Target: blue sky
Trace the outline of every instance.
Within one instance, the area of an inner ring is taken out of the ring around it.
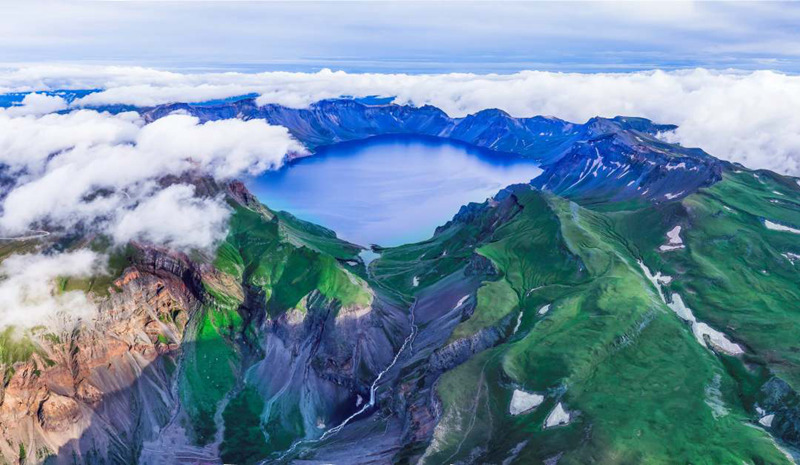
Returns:
[[[310,2],[24,2],[0,3],[4,26],[0,30],[0,63],[72,63],[133,64],[169,69],[209,69],[313,71],[325,67],[356,72],[510,72],[524,69],[591,72],[699,67],[778,70],[791,73],[800,73],[800,3],[645,2],[475,3],[360,2],[356,3]]]
[[[130,2],[18,1],[7,4],[0,0],[0,93],[65,89],[103,89],[71,104],[75,107],[118,104],[150,106],[173,102],[198,102],[248,94],[258,95],[257,102],[302,107],[325,98],[378,95],[397,98],[397,104],[436,105],[452,116],[462,116],[488,108],[500,108],[515,116],[550,115],[580,123],[594,116],[631,115],[679,125],[671,140],[747,166],[800,175],[800,7],[800,3],[748,2],[471,2],[357,2]],[[59,99],[12,110],[39,114],[68,106]]]

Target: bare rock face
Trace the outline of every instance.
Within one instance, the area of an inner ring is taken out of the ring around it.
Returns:
[[[507,334],[512,321],[517,316],[513,314],[509,314],[499,321],[497,325],[483,328],[471,336],[467,338],[458,339],[438,350],[434,354],[430,359],[431,367],[436,370],[443,372],[450,370],[470,359],[475,354],[481,352],[497,345]]]
[[[44,431],[51,432],[61,432],[65,431],[72,425],[78,422],[81,418],[81,411],[78,402],[73,398],[64,396],[54,393],[50,393],[46,399],[42,402],[37,415],[38,420]]]
[[[99,403],[102,398],[102,392],[96,387],[87,380],[83,380],[78,386],[76,393],[76,397],[83,403],[88,405],[93,406]]]
[[[167,421],[169,412],[176,399],[172,392],[173,378],[184,328],[199,303],[200,272],[185,256],[140,246],[134,266],[128,268],[114,284],[109,296],[98,302],[98,314],[95,320],[80,322],[75,326],[35,335],[39,350],[28,361],[15,364],[4,384],[0,398],[0,456],[8,460],[55,463],[92,460],[129,463],[134,460],[140,443]]]
[[[241,204],[250,208],[261,208],[261,203],[246,187],[241,181],[232,181],[228,186],[227,193],[234,199]]]

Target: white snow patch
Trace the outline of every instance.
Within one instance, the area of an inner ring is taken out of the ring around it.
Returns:
[[[467,300],[470,296],[471,295],[467,294],[458,300],[458,301],[453,309],[456,309],[462,306]]]
[[[773,194],[784,196],[784,194],[780,192],[773,190],[772,193],[775,193]]]
[[[800,229],[790,227],[767,220],[764,220],[764,224],[768,229],[772,230],[789,232],[797,234],[800,234]]]
[[[582,171],[577,180],[564,190],[564,191],[571,189],[583,181],[588,175],[590,173],[595,170],[594,174],[596,177],[596,168],[598,164],[602,166],[602,157],[599,152],[599,151],[596,147],[595,150],[598,158],[593,159],[590,166],[588,159],[585,163],[585,166]]]
[[[512,335],[516,334],[519,329],[520,328],[523,316],[523,312],[521,310],[518,315],[518,317],[515,326],[513,330]]]
[[[546,286],[539,286],[534,288],[533,288],[527,291],[526,296],[526,297],[533,293],[534,292]]]
[[[739,345],[732,342],[722,333],[712,328],[705,323],[697,321],[691,310],[684,303],[680,295],[674,292],[671,296],[672,302],[667,305],[682,319],[690,323],[694,335],[698,342],[710,348],[715,348],[730,355],[738,355],[744,353],[743,349]],[[707,336],[708,342],[705,341]]]
[[[770,414],[763,417],[758,420],[759,424],[767,428],[770,428],[774,419],[775,414]]]
[[[786,252],[786,253],[781,254],[792,263],[794,264],[795,261],[800,260],[800,254],[798,254],[790,252]]]
[[[683,191],[676,193],[669,193],[665,194],[665,197],[669,200],[675,199],[676,198],[680,196],[685,192]]]
[[[679,225],[674,227],[674,228],[667,232],[667,236],[671,244],[683,244],[680,234],[682,227]]]
[[[651,282],[656,289],[661,300],[666,303],[666,300],[661,288],[661,284],[669,284],[672,280],[671,276],[662,275],[660,271],[653,275],[649,269],[644,265],[642,261],[637,261],[643,271],[648,280]]]
[[[357,407],[361,406],[364,400],[362,396],[361,395],[357,395],[356,404]]]
[[[683,162],[680,163],[676,165],[669,164],[665,166],[665,169],[671,171],[671,170],[680,169],[684,169],[686,168],[686,164]]]
[[[674,226],[674,228],[667,232],[668,244],[663,245],[659,247],[659,251],[668,251],[680,249],[684,248],[683,242],[680,236],[681,230],[681,226]]]
[[[694,335],[700,344],[710,348],[713,347],[721,351],[731,355],[738,355],[745,352],[739,345],[732,342],[722,333],[712,328],[705,323],[697,321],[693,313],[684,303],[680,295],[676,293],[671,294],[671,302],[667,303],[661,287],[662,284],[668,284],[672,281],[672,277],[663,275],[658,271],[654,276],[651,272],[640,260],[638,262],[645,275],[655,287],[661,299],[683,320],[689,322]],[[708,336],[709,342],[706,344],[706,336]]]
[[[725,406],[720,388],[721,384],[721,377],[719,374],[715,374],[710,384],[705,389],[706,398],[705,403],[711,408],[712,416],[716,419],[728,415],[729,411]]]
[[[544,401],[544,396],[534,393],[530,393],[522,390],[516,389],[513,393],[509,408],[509,413],[512,415],[518,415],[529,412],[540,405]]]
[[[539,315],[543,315],[547,313],[550,309],[551,308],[551,304],[546,304],[538,310],[537,314]]]
[[[570,420],[570,414],[564,409],[563,404],[559,402],[553,410],[548,416],[545,422],[545,428],[547,428],[564,425],[568,424]]]
[[[416,276],[414,276],[412,280],[412,286],[414,287],[418,287],[419,283],[419,278]]]

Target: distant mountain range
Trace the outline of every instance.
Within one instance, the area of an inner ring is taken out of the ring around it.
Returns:
[[[679,198],[720,179],[722,163],[699,149],[689,149],[660,141],[657,134],[677,129],[674,125],[656,124],[644,118],[618,117],[612,119],[594,118],[583,124],[575,124],[551,117],[515,118],[500,110],[487,110],[462,118],[450,118],[443,111],[431,106],[415,107],[389,104],[367,105],[348,99],[322,101],[306,109],[292,109],[277,105],[257,106],[254,99],[243,99],[220,105],[206,106],[175,104],[141,110],[146,120],[151,121],[177,111],[188,113],[205,121],[228,118],[263,119],[272,124],[284,126],[311,150],[327,145],[386,134],[413,134],[449,138],[496,151],[509,156],[530,158],[543,164],[546,172],[535,181],[537,187],[572,197],[588,197],[603,200],[645,199],[657,201]]]
[[[273,104],[260,106],[251,98],[210,106],[183,104],[162,105],[154,108],[140,109],[146,120],[151,121],[177,111],[197,116],[202,121],[232,118],[263,119],[270,123],[288,128],[292,135],[312,149],[322,146],[379,135],[396,134],[415,134],[449,138],[496,151],[534,159],[541,162],[555,162],[570,147],[578,141],[595,137],[614,130],[629,130],[653,136],[659,133],[674,130],[677,126],[655,124],[646,119],[619,117],[612,119],[595,118],[583,125],[571,123],[553,117],[537,116],[529,118],[515,118],[503,111],[494,109],[485,110],[463,118],[452,118],[440,109],[429,105],[418,107],[391,104],[369,105],[350,99],[323,100],[305,109],[295,109]]]
[[[200,196],[225,196],[233,210],[229,235],[213,257],[180,253],[137,242],[113,251],[112,279],[75,283],[102,303],[97,322],[60,333],[41,327],[18,339],[0,331],[0,362],[5,374],[0,395],[0,454],[6,461],[26,463],[206,463],[467,464],[792,463],[800,447],[800,311],[800,186],[796,179],[720,161],[705,152],[663,142],[658,134],[676,128],[636,117],[594,118],[582,125],[547,117],[515,118],[495,109],[456,119],[431,106],[369,105],[346,99],[319,102],[306,109],[256,105],[252,98],[203,106],[180,104],[138,109],[149,122],[179,110],[202,119],[259,118],[283,126],[310,149],[385,134],[413,134],[449,138],[497,151],[499,156],[531,158],[545,169],[532,183],[509,186],[487,201],[465,205],[427,241],[377,250],[381,257],[366,264],[360,247],[338,239],[333,232],[260,204],[241,183],[194,178]],[[3,257],[26,248],[63,250],[88,244],[102,249],[103,239],[51,236],[2,243]]]

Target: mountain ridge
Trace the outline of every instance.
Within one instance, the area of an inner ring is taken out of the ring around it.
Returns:
[[[195,184],[198,197],[224,195],[232,210],[228,236],[213,255],[183,254],[135,242],[122,252],[105,295],[91,285],[104,311],[96,325],[82,325],[66,335],[32,331],[26,339],[0,340],[5,379],[0,392],[0,453],[5,459],[31,463],[317,463],[675,463],[789,463],[800,448],[800,367],[793,330],[800,321],[793,310],[800,285],[800,247],[792,228],[800,228],[800,186],[791,178],[722,162],[701,151],[664,143],[655,137],[664,127],[639,118],[592,119],[577,130],[581,135],[543,164],[545,172],[531,184],[510,185],[485,202],[466,204],[428,240],[379,250],[380,257],[366,265],[359,246],[339,240],[334,232],[262,205],[242,184],[189,176],[162,181]],[[269,109],[282,118],[296,117],[293,134],[311,141],[353,137],[399,126],[397,115],[421,128],[438,128],[441,112],[381,106],[376,117],[353,103],[327,102],[318,110]],[[495,147],[532,148],[507,134],[566,123],[535,116],[527,125],[490,110],[461,122],[459,136]],[[46,250],[83,246],[56,234],[27,240],[26,246]],[[146,118],[162,117],[180,108],[174,106],[145,111]],[[237,106],[227,104],[203,118],[228,117]]]
[[[325,145],[385,134],[417,134],[449,138],[504,153],[510,153],[544,162],[553,160],[562,144],[584,137],[601,134],[603,124],[610,130],[633,130],[650,134],[674,130],[678,126],[658,124],[646,119],[618,116],[610,119],[594,117],[582,125],[568,122],[554,117],[539,116],[516,118],[501,110],[488,109],[460,118],[451,118],[443,111],[433,105],[415,106],[394,104],[368,105],[349,99],[333,99],[320,101],[305,108],[294,109],[276,104],[257,105],[254,99],[242,99],[224,104],[207,106],[177,103],[138,109],[146,121],[152,121],[176,111],[184,112],[205,121],[228,118],[263,119],[272,124],[288,127],[291,134],[312,150]]]
[[[257,106],[254,99],[243,99],[235,102],[212,106],[176,104],[140,110],[146,121],[152,121],[176,111],[184,112],[206,121],[223,118],[263,119],[270,123],[287,127],[292,135],[312,151],[321,146],[388,134],[411,134],[447,138],[499,152],[502,156],[530,158],[541,163],[545,171],[534,182],[535,187],[548,189],[571,198],[586,197],[588,192],[602,200],[631,200],[666,201],[680,198],[719,180],[724,163],[701,150],[664,142],[658,138],[658,134],[677,129],[675,125],[657,124],[644,118],[618,116],[613,118],[593,117],[583,124],[576,124],[550,117],[515,118],[501,110],[489,109],[461,118],[451,118],[438,108],[429,105],[418,107],[391,104],[367,105],[348,99],[325,100],[303,109],[293,109],[274,104]]]

